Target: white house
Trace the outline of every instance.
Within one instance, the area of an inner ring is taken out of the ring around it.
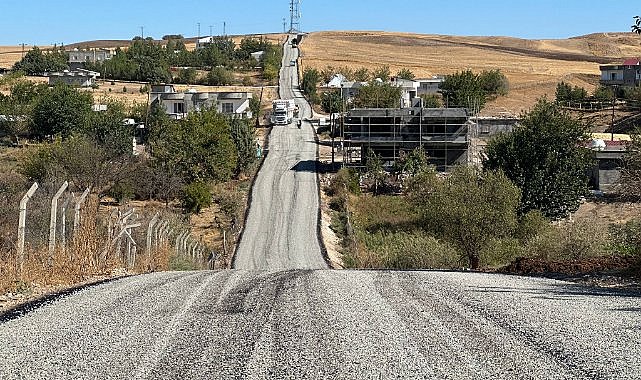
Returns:
[[[102,49],[80,50],[76,48],[70,51],[68,51],[69,57],[68,61],[70,69],[73,70],[83,68],[86,62],[94,63],[98,63],[103,62],[112,58],[114,53],[108,49]]]
[[[259,51],[251,53],[250,52],[251,57],[258,62],[259,62],[263,59],[265,55],[265,51]]]
[[[100,76],[100,73],[88,70],[82,69],[78,69],[71,71],[67,70],[60,72],[44,73],[49,79],[49,85],[54,85],[58,83],[62,83],[67,84],[72,86],[85,87],[93,87],[96,83],[96,78]]]
[[[442,84],[445,78],[435,76],[431,78],[425,78],[415,79],[414,81],[418,83],[417,93],[418,95],[431,94],[437,94],[439,90],[441,84]]]
[[[230,115],[236,115],[247,118],[251,118],[252,114],[250,107],[250,100],[254,95],[250,92],[198,92],[195,90],[189,90],[185,92],[176,92],[174,86],[170,85],[153,85],[150,94],[150,104],[160,104],[169,116],[175,119],[181,119],[187,116],[189,112],[202,110],[213,107],[220,113]]]

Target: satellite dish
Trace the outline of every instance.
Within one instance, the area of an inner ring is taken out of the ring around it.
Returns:
[[[602,150],[606,148],[606,144],[604,140],[602,139],[592,139],[592,141],[590,145],[590,148],[596,150]]]

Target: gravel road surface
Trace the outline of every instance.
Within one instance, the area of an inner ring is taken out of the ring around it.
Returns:
[[[268,272],[234,271],[149,274],[120,280],[89,288],[41,307],[21,317],[0,323],[0,379],[427,379],[638,379],[641,375],[641,296],[594,290],[558,281],[485,274],[448,272],[394,272],[306,270]]]
[[[596,290],[560,281],[478,273],[444,272],[327,271],[317,237],[318,190],[315,169],[316,149],[312,127],[306,122],[300,130],[294,126],[275,127],[271,135],[270,151],[256,181],[250,213],[236,259],[237,270],[147,274],[112,281],[57,298],[20,315],[0,315],[0,379],[378,379],[641,379],[641,294]],[[297,52],[286,48],[281,90],[290,98],[296,72],[288,64]],[[303,116],[310,116],[309,105],[297,98]]]
[[[319,204],[317,175],[316,170],[317,150],[313,128],[310,123],[304,122],[300,129],[293,123],[286,126],[274,126],[269,138],[268,154],[255,182],[252,193],[252,201],[244,232],[236,253],[234,268],[252,270],[323,269],[328,267],[322,254],[317,233]],[[299,108],[299,118],[311,118],[311,108],[297,88],[298,84],[297,66],[290,66],[290,61],[298,59],[298,49],[292,49],[290,44],[285,44],[283,62],[280,77],[280,97],[284,99],[294,99]]]

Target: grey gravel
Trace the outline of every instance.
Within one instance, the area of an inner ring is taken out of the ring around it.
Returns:
[[[330,271],[326,269],[316,234],[318,202],[316,174],[311,170],[291,170],[295,165],[316,159],[312,127],[307,123],[302,127],[276,127],[271,136],[270,153],[256,181],[249,218],[236,261],[237,270],[146,274],[97,285],[54,300],[15,319],[0,322],[0,380],[27,379],[493,379],[641,379],[641,294],[593,289],[557,280],[465,272]],[[287,48],[284,60],[289,63],[295,52]],[[283,89],[292,69],[285,65]],[[301,111],[309,116],[309,106],[300,101]]]
[[[0,379],[202,379],[225,378],[270,379],[576,379],[639,379],[641,372],[641,295],[608,292],[554,280],[477,273],[297,270],[277,272],[233,271],[152,274],[118,280],[80,291],[0,325]]]

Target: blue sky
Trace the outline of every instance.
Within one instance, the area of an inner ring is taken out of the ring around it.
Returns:
[[[459,35],[496,35],[529,38],[563,38],[597,32],[628,31],[634,15],[641,14],[641,0],[600,1],[592,0],[477,0],[426,0],[404,1],[380,0],[302,0],[302,30],[307,31],[334,30],[378,30]],[[226,21],[228,34],[264,33],[282,31],[282,17],[289,19],[289,0],[155,0],[151,1],[125,0],[82,1],[76,0],[0,0],[0,45],[70,43],[96,39],[129,39],[140,34],[140,26],[144,26],[145,34],[158,38],[166,34],[197,35],[197,23],[201,23],[201,35],[208,35],[211,24],[214,34],[221,34]]]

